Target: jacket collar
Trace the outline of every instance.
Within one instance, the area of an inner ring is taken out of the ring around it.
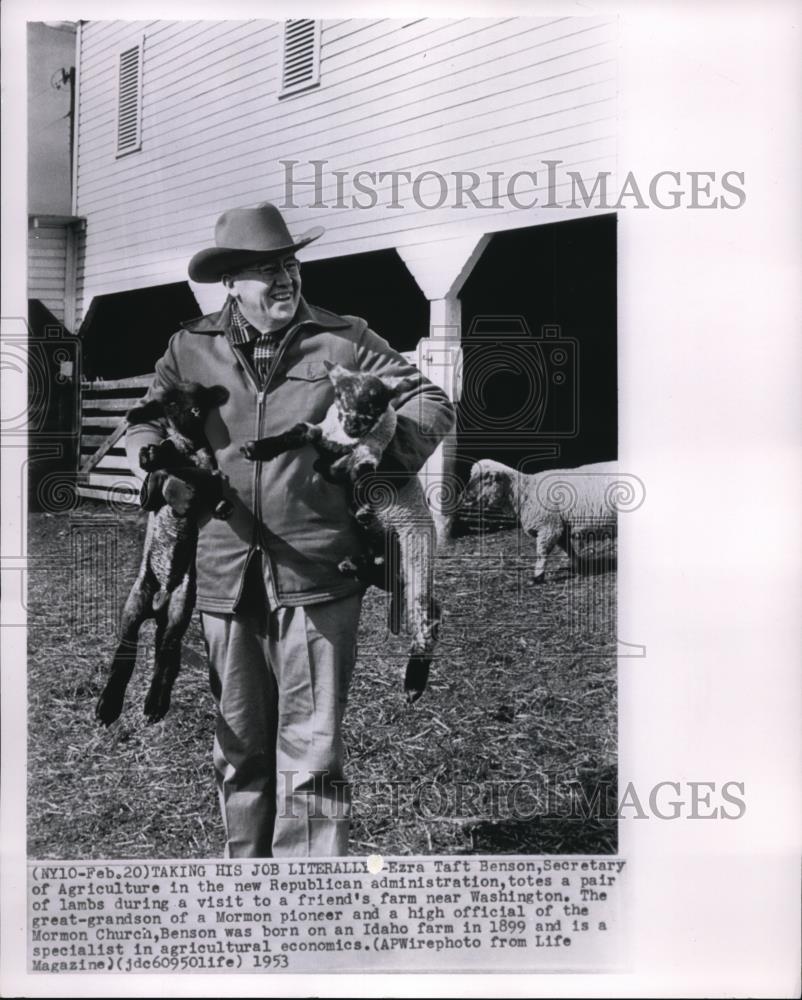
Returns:
[[[303,325],[308,325],[324,329],[344,329],[349,327],[351,323],[333,312],[308,304],[302,296],[295,316],[289,328],[288,333]],[[180,324],[181,327],[193,333],[214,335],[228,333],[230,326],[231,299],[227,298],[226,302],[221,310]]]

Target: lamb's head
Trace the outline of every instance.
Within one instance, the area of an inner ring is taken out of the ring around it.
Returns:
[[[225,403],[229,394],[226,388],[218,385],[209,387],[193,382],[180,382],[166,388],[156,389],[147,401],[131,409],[127,415],[128,423],[133,424],[161,420],[165,420],[171,427],[184,436],[195,442],[203,432],[204,423],[210,410]]]
[[[367,434],[395,398],[413,387],[415,381],[409,377],[391,376],[380,376],[364,372],[352,371],[339,364],[324,362],[335,391],[335,401],[340,423],[351,438],[360,438]]]
[[[473,464],[467,484],[460,497],[450,525],[451,537],[459,537],[474,531],[493,531],[514,526],[516,518],[513,479],[516,475],[516,471],[494,460],[484,459]]]

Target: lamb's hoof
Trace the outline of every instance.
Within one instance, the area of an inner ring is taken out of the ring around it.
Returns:
[[[257,460],[257,442],[254,440],[248,440],[240,449],[240,451],[243,456],[250,461],[254,461]]]
[[[426,689],[429,674],[430,660],[422,657],[412,656],[408,662],[405,675],[404,687],[407,703],[412,704],[420,698]]]
[[[376,471],[377,466],[375,462],[367,461],[361,461],[354,464],[352,468],[352,477],[354,481],[359,479]]]
[[[352,558],[347,557],[338,564],[338,571],[343,575],[349,577],[356,577],[359,571],[359,568]]]
[[[168,712],[170,705],[170,693],[165,691],[155,691],[151,690],[146,699],[144,709],[144,713],[149,724],[153,724],[162,720]]]
[[[233,512],[233,506],[229,500],[221,500],[216,505],[213,511],[213,516],[215,519],[228,520],[231,516]]]
[[[424,692],[424,689],[411,688],[405,691],[405,693],[407,704],[411,705],[421,698]]]
[[[158,450],[156,445],[151,444],[140,448],[139,457],[140,468],[146,472],[151,472],[157,470],[159,466],[157,457]]]
[[[100,696],[95,709],[95,716],[97,720],[107,727],[117,720],[121,714],[124,697],[124,692],[119,692],[112,688],[107,687]]]
[[[373,522],[374,518],[372,510],[368,506],[364,506],[354,511],[354,519],[360,526],[365,527],[369,526]]]

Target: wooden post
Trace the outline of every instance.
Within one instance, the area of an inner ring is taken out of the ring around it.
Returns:
[[[457,240],[450,240],[441,244],[425,244],[397,248],[399,254],[429,301],[430,307],[429,335],[418,343],[416,362],[422,373],[445,391],[455,405],[460,398],[462,361],[461,344],[461,305],[458,294],[468,276],[489,242],[490,234],[476,233]],[[456,427],[438,446],[419,474],[434,518],[439,543],[446,539],[458,492],[455,475],[456,459]]]

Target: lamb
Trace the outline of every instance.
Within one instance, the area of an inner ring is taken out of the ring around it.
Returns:
[[[146,446],[140,450],[140,467],[149,474],[142,490],[142,507],[150,511],[139,572],[124,605],[121,623],[121,640],[112,659],[110,677],[96,705],[96,718],[107,726],[118,718],[136,661],[139,628],[150,617],[156,620],[154,673],[143,711],[150,722],[162,720],[169,708],[172,688],[180,667],[182,638],[189,624],[195,601],[195,554],[198,535],[198,517],[205,508],[216,518],[226,519],[232,514],[232,504],[222,496],[222,478],[202,429],[207,413],[228,399],[228,391],[222,386],[207,388],[189,381],[155,392],[151,399],[133,408],[126,416],[130,425],[160,419],[166,424],[167,436],[160,444]]]
[[[351,371],[338,364],[325,363],[336,397],[320,424],[301,423],[279,436],[246,442],[240,450],[250,460],[268,460],[287,451],[310,444],[319,452],[314,469],[328,481],[343,484],[349,491],[353,515],[366,535],[366,553],[342,561],[339,571],[392,591],[391,626],[398,632],[402,610],[412,638],[404,679],[404,688],[409,704],[419,699],[425,689],[439,629],[440,609],[433,595],[434,523],[417,476],[393,470],[387,479],[373,477],[396,430],[397,416],[391,400],[411,388],[409,379]]]
[[[537,538],[533,583],[544,582],[547,557],[558,543],[570,555],[575,568],[580,562],[581,541],[591,533],[616,534],[615,476],[617,471],[616,463],[598,463],[565,470],[551,470],[536,474],[521,473],[497,461],[482,459],[472,466],[468,482],[459,500],[451,526],[451,537],[457,537],[479,521],[490,521],[492,526],[519,525],[527,535]]]

